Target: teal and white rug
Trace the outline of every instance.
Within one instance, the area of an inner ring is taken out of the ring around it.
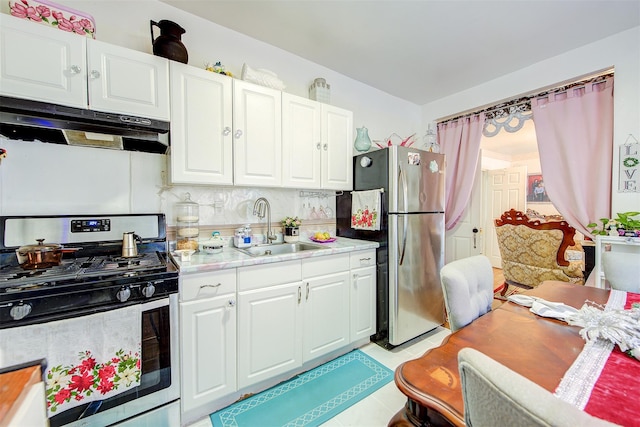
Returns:
[[[246,427],[262,426],[266,427],[295,426],[318,426],[390,382],[393,378],[394,372],[359,350],[355,350],[251,397],[233,404],[210,415],[214,427]]]

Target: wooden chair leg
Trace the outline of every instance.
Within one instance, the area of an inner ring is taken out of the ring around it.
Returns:
[[[503,288],[501,292],[500,293],[501,296],[505,296],[506,293],[509,285],[507,285],[509,284],[505,281],[503,285]]]

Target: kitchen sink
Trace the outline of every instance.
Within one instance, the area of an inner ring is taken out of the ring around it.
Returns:
[[[254,257],[295,253],[306,251],[323,249],[323,247],[321,246],[309,243],[295,242],[297,243],[291,243],[275,244],[254,246],[249,248],[237,248],[235,249],[243,253]]]

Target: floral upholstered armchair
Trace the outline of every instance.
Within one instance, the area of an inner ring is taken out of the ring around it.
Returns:
[[[546,280],[556,280],[584,284],[583,267],[582,260],[572,261],[568,260],[567,252],[569,248],[575,249],[574,237],[576,230],[563,220],[545,222],[538,219],[532,220],[522,212],[511,209],[503,214],[495,222],[496,232],[502,260],[502,266],[505,282],[502,292],[504,296],[509,285],[527,288],[534,288]]]

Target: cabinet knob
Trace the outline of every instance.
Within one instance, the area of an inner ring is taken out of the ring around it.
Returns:
[[[328,144],[325,143],[323,146],[324,151],[327,151],[328,149]]]
[[[91,78],[96,79],[100,78],[101,75],[99,71],[95,70],[92,70],[90,73]]]
[[[235,138],[238,139],[242,136],[243,133],[242,130],[236,130],[235,134],[234,135]]]
[[[317,147],[316,145],[317,150],[320,150],[321,148],[321,143],[317,143]]]
[[[229,300],[227,303],[227,307],[234,307],[236,304],[235,300]]]
[[[227,127],[225,127],[223,131],[223,136],[228,136],[231,132],[231,128]]]
[[[73,74],[79,74],[81,72],[81,68],[77,65],[72,65],[70,68],[70,72]]]

